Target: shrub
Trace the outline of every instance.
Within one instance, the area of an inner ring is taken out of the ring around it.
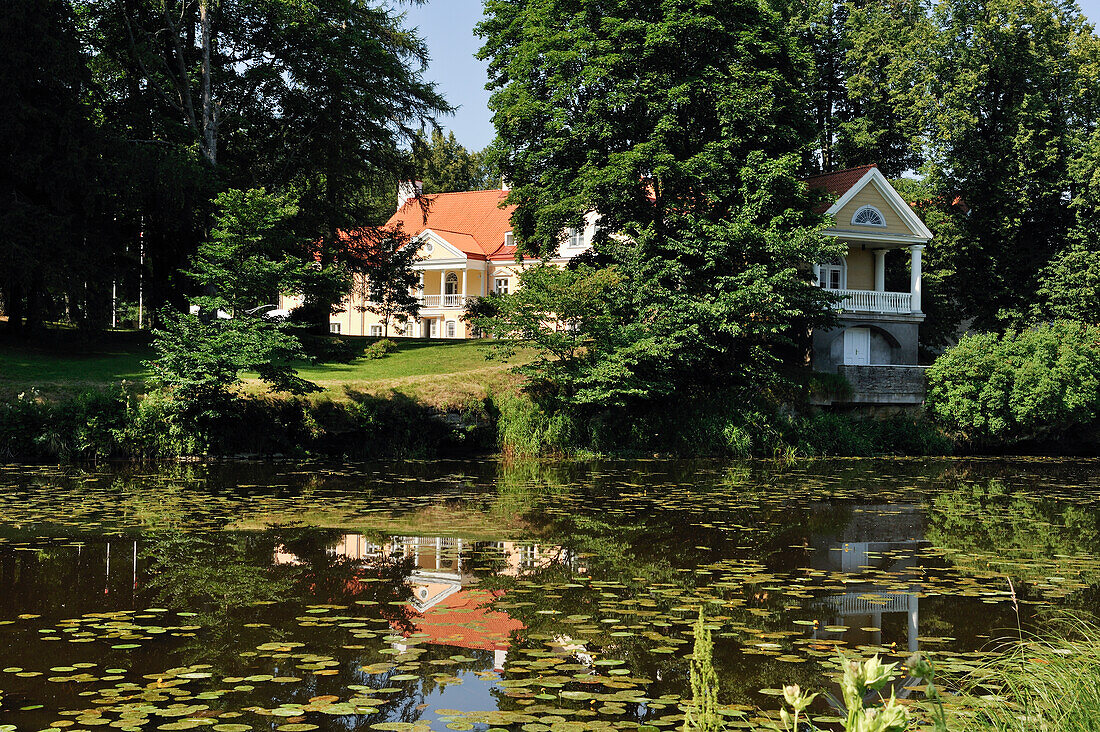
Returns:
[[[398,344],[390,339],[386,338],[381,340],[376,341],[368,346],[362,353],[362,358],[370,360],[382,358],[398,350]]]
[[[1024,330],[1010,330],[1002,335],[988,334],[968,335],[938,358],[928,373],[928,408],[936,421],[975,445],[1002,446],[1032,440],[1051,440],[1095,424],[1100,410],[1100,328],[1070,321],[1057,321]]]

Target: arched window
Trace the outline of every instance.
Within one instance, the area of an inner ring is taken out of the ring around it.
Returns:
[[[457,329],[456,325],[456,321],[452,320],[447,320],[445,326],[445,336],[448,338],[455,338]]]
[[[458,279],[457,274],[453,272],[448,272],[445,277],[445,294],[453,295],[458,293],[458,285],[457,287]]]
[[[869,205],[861,206],[854,214],[851,223],[855,225],[882,227],[886,227],[886,222],[884,216],[876,207]]]
[[[844,259],[839,257],[818,265],[819,279],[819,285],[825,289],[836,290],[841,290],[846,289],[846,263]]]

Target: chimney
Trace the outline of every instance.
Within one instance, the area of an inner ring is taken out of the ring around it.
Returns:
[[[399,210],[410,200],[423,194],[423,181],[419,180],[414,181],[403,181],[398,183],[397,192],[397,210]]]

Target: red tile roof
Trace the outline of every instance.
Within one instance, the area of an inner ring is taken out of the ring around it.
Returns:
[[[523,623],[500,611],[492,610],[490,604],[503,591],[463,590],[451,595],[425,611],[421,617],[412,617],[417,632],[428,635],[424,642],[435,645],[443,645],[491,651],[509,649],[511,632],[525,629]]]
[[[492,255],[499,255],[504,248],[505,234],[512,230],[511,216],[515,206],[500,206],[509,193],[501,190],[486,190],[454,193],[430,194],[406,202],[387,222],[387,226],[400,226],[407,235],[416,236],[430,228],[472,259],[486,259]],[[513,251],[508,258],[514,257],[514,248],[508,247]]]
[[[870,170],[877,167],[876,163],[809,177],[805,181],[811,189],[823,191],[832,199],[814,208],[815,213],[822,213],[830,208],[833,201],[842,196],[864,176]]]

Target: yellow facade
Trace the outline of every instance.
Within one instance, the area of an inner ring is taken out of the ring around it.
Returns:
[[[913,233],[911,229],[892,207],[875,186],[867,185],[861,190],[840,210],[835,215],[835,223],[833,228],[840,230],[865,231],[871,228],[852,224],[852,219],[855,213],[864,206],[869,205],[873,206],[884,216],[886,227],[873,227],[874,231],[890,234],[909,235]]]
[[[845,261],[847,266],[846,289],[859,290],[874,290],[874,256],[871,251],[858,244],[850,245]]]

